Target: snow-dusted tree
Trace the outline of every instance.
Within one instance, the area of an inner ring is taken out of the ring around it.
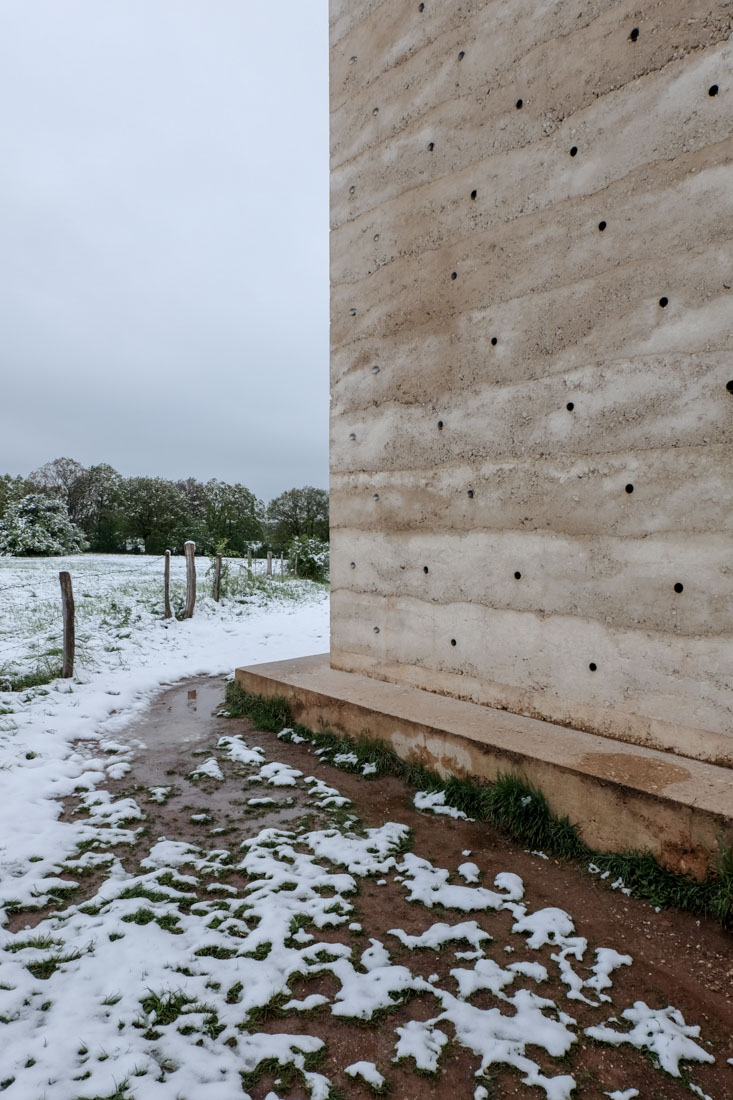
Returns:
[[[326,580],[329,574],[329,544],[321,540],[305,536],[297,536],[291,540],[288,549],[288,560],[292,567],[297,557],[298,577],[315,580]]]
[[[327,490],[307,486],[302,488],[288,490],[270,502],[267,508],[267,518],[269,530],[269,541],[276,546],[287,545],[292,538],[299,536],[306,536],[327,542],[329,538],[329,499]]]
[[[80,553],[88,546],[81,530],[73,524],[69,518],[66,506],[62,500],[41,494],[32,493],[9,505],[0,524],[0,554],[19,556],[45,556]]]
[[[76,460],[67,457],[63,457],[52,460],[31,473],[28,478],[28,488],[30,492],[36,492],[58,497],[63,500],[67,507],[70,516],[75,523],[78,518],[75,514],[75,489],[83,475],[87,472],[85,467]]]

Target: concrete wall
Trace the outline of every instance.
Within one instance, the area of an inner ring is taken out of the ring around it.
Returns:
[[[462,0],[410,0],[331,0],[332,128],[332,665],[613,737],[733,765],[733,48],[731,2],[664,0],[643,5],[609,0]]]

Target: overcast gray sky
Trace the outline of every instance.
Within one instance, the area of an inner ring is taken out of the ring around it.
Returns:
[[[327,486],[328,346],[328,91],[327,0],[0,0],[0,472],[23,473],[64,454],[87,464],[109,462],[122,473],[241,481],[266,500],[293,485]]]

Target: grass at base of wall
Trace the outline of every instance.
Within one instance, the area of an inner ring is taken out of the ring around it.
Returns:
[[[444,792],[446,803],[478,821],[485,821],[524,847],[566,860],[586,869],[591,864],[614,879],[621,879],[634,895],[662,908],[671,907],[716,919],[728,930],[733,930],[733,850],[720,847],[716,868],[702,881],[664,869],[651,853],[642,851],[609,852],[594,850],[582,840],[578,826],[567,817],[559,817],[552,813],[542,792],[513,773],[499,775],[494,783],[480,783],[455,777],[444,780],[435,772],[422,766],[404,761],[384,742],[338,735],[330,732],[316,733],[293,722],[289,706],[284,698],[269,699],[245,692],[236,681],[227,686],[227,712],[232,717],[246,717],[259,729],[276,733],[288,728],[317,747],[356,755],[358,763],[349,770],[360,770],[366,763],[376,765],[376,775],[394,775],[415,789]]]

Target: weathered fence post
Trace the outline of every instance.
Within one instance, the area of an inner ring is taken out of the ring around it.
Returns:
[[[284,579],[284,553],[281,549],[280,560],[280,577],[282,582]]]
[[[71,576],[69,572],[63,570],[59,575],[62,598],[63,620],[63,657],[62,678],[71,678],[74,674],[75,640],[75,612]]]
[[[184,545],[184,550],[186,562],[186,600],[183,615],[183,619],[189,619],[193,617],[196,598],[195,543],[192,541],[187,541]]]
[[[251,547],[248,550],[247,560],[249,573],[252,574],[252,552]]]
[[[273,559],[272,551],[267,551],[267,576],[272,576],[272,557]]]
[[[213,590],[212,594],[215,602],[219,602],[220,600],[221,579],[222,567],[222,555],[217,553],[215,561],[213,583]]]
[[[171,550],[165,550],[164,577],[164,618],[169,620],[172,616],[172,611],[170,603],[170,570]]]
[[[294,574],[297,579],[298,576],[298,553],[296,552],[294,556]]]

